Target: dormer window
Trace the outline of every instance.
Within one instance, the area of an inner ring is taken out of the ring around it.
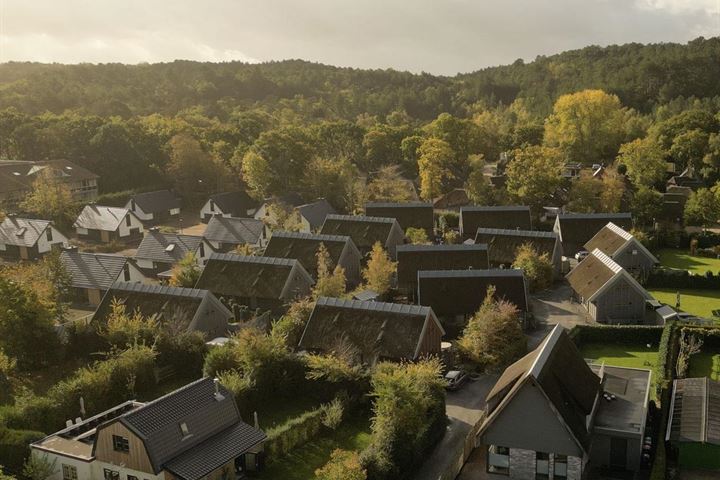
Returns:
[[[128,214],[125,219],[126,225],[126,226],[130,227],[131,225],[131,216]]]
[[[112,438],[113,448],[115,451],[127,453],[129,452],[129,441],[127,438],[117,435],[113,435]]]
[[[181,422],[179,425],[181,432],[183,437],[186,437],[190,435],[190,433],[187,425],[186,422]]]

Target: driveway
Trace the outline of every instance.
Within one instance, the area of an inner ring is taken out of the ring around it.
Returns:
[[[537,325],[537,329],[529,333],[529,348],[534,348],[555,325],[559,324],[568,329],[580,324],[592,324],[592,320],[580,304],[571,300],[573,293],[571,287],[564,281],[555,288],[538,293],[532,296],[531,301],[534,315]]]
[[[459,452],[463,451],[466,438],[473,425],[481,418],[485,407],[485,398],[497,380],[498,375],[483,375],[477,380],[468,382],[459,390],[455,392],[448,392],[446,399],[446,410],[449,421],[445,435],[437,445],[418,471],[415,480],[438,480],[458,458]]]

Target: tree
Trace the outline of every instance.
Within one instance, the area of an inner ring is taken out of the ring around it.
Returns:
[[[314,300],[307,298],[294,300],[290,305],[286,313],[272,325],[271,334],[273,337],[282,339],[289,349],[295,349],[299,342],[308,320],[315,305]]]
[[[585,177],[573,181],[570,189],[568,202],[566,206],[569,211],[576,213],[594,213],[600,211],[600,199],[603,189],[603,182],[598,179],[590,177]]]
[[[347,160],[343,158],[330,159],[322,157],[318,157],[311,160],[303,180],[303,190],[306,198],[325,198],[336,210],[347,211],[352,207],[352,192],[353,182],[357,175],[356,168]]]
[[[521,328],[516,306],[504,300],[498,300],[494,298],[495,288],[489,288],[484,301],[480,308],[469,321],[458,341],[458,347],[462,355],[480,370],[489,371],[499,371],[522,356],[526,351],[526,340]]]
[[[267,211],[268,213],[264,220],[269,226],[271,230],[280,230],[294,232],[301,231],[302,225],[299,214],[295,211],[293,207],[280,201],[273,201],[267,205]]]
[[[483,155],[472,155],[469,159],[470,172],[465,183],[465,189],[470,200],[476,205],[494,205],[504,203],[501,194],[504,190],[494,188],[488,177],[485,175],[484,168],[486,163]]]
[[[201,270],[195,256],[192,252],[188,252],[172,269],[172,275],[169,283],[173,286],[189,288],[194,288],[201,274]]]
[[[628,143],[621,145],[618,156],[616,158],[615,165],[625,165],[627,169],[627,175],[636,187],[651,187],[665,179],[666,169],[666,163],[663,150],[653,138],[648,137],[643,139],[636,139]]]
[[[606,169],[602,178],[602,189],[600,193],[600,211],[607,213],[616,213],[621,210],[626,191],[626,182],[624,177],[612,169]]]
[[[336,265],[333,270],[329,253],[325,246],[322,242],[316,254],[317,262],[317,280],[312,294],[316,298],[323,296],[328,297],[340,297],[346,292],[346,280],[344,270],[340,265]]]
[[[422,228],[409,227],[406,231],[405,234],[407,238],[411,244],[429,244],[431,243],[428,237],[426,230]]]
[[[690,167],[696,170],[700,170],[704,158],[708,151],[709,134],[699,129],[695,129],[681,133],[675,137],[669,150],[669,154],[676,162],[676,166],[682,169]]]
[[[702,188],[697,191],[692,193],[685,204],[684,213],[685,221],[690,225],[701,226],[705,228],[715,225],[720,217],[720,199],[716,193],[706,188]]]
[[[134,345],[152,345],[160,332],[159,324],[154,317],[149,317],[142,315],[139,311],[127,312],[124,304],[114,299],[111,301],[111,308],[106,324],[101,327],[101,334],[107,341],[112,346],[119,349],[128,348]]]
[[[212,156],[204,151],[200,143],[190,135],[180,134],[175,136],[169,141],[170,159],[166,168],[167,175],[173,180],[176,190],[187,196],[193,196],[199,198],[204,198],[209,194],[219,189],[220,178],[227,174],[223,166],[215,162]]]
[[[366,190],[368,201],[383,202],[407,202],[417,199],[412,183],[402,177],[397,166],[388,166],[382,168],[377,171],[368,184]]]
[[[13,389],[12,380],[14,376],[17,364],[16,360],[6,355],[0,348],[0,405],[10,404],[13,399]],[[3,471],[0,467],[0,473]]]
[[[553,265],[547,253],[539,254],[532,244],[528,243],[522,245],[517,249],[515,259],[512,266],[517,269],[521,269],[528,280],[530,291],[534,292],[542,290],[551,286],[553,278]]]
[[[448,191],[455,176],[453,172],[453,163],[455,159],[455,155],[450,146],[447,142],[434,138],[430,138],[425,140],[418,150],[418,167],[420,179],[420,187],[421,197],[426,200],[430,200]]]
[[[508,193],[525,204],[531,206],[535,212],[539,212],[542,207],[552,203],[553,197],[561,182],[561,176],[564,163],[560,151],[555,148],[536,146],[532,146],[513,151],[513,157],[506,169],[507,180],[506,185]]]
[[[575,93],[563,95],[556,100],[552,113],[545,123],[545,145],[561,148],[567,160],[586,164],[603,163],[614,158],[625,135],[623,128],[625,117],[621,103],[617,96],[608,94],[601,90],[586,90]]]
[[[36,179],[33,183],[33,187],[31,191],[20,205],[21,209],[29,212],[42,218],[48,218],[61,228],[68,227],[74,219],[77,212],[77,205],[67,184],[60,181],[52,172],[48,167],[39,173]]]
[[[490,158],[494,158],[492,149],[484,148],[483,142],[484,138],[481,130],[475,121],[456,117],[448,113],[442,113],[424,128],[430,137],[440,140],[447,144],[454,158],[449,164],[453,176],[459,178],[465,178],[467,174],[467,160],[470,155],[482,153]],[[497,140],[493,141],[486,142],[496,148]]]
[[[23,476],[31,480],[46,480],[54,475],[57,459],[50,460],[47,454],[31,454],[29,458],[26,461],[23,468]]]
[[[660,214],[662,210],[662,194],[653,189],[641,185],[632,197],[631,206],[632,216],[638,224],[644,226],[653,225],[656,219]]]
[[[390,290],[392,279],[396,271],[396,263],[392,261],[387,253],[379,242],[376,242],[373,247],[369,259],[365,268],[361,273],[365,281],[365,287],[381,295],[383,295]]]
[[[366,470],[361,466],[359,453],[337,449],[331,453],[330,460],[322,467],[315,471],[315,476],[317,480],[367,480],[367,475]]]

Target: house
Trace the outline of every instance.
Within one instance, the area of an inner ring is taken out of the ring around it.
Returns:
[[[116,241],[132,241],[140,238],[144,228],[142,223],[138,217],[126,208],[111,207],[89,204],[84,207],[73,224],[79,239],[105,243]]]
[[[105,325],[112,312],[112,304],[119,301],[125,308],[125,312],[129,314],[137,312],[146,317],[153,317],[162,324],[171,323],[174,331],[200,332],[208,339],[227,335],[229,322],[233,319],[233,313],[209,291],[192,288],[185,288],[162,285],[120,282],[115,282],[104,296],[92,319],[94,325]]]
[[[572,162],[568,162],[563,166],[562,173],[562,177],[568,179],[575,179],[580,178],[581,172],[582,174],[583,167],[582,163]]]
[[[133,195],[128,201],[125,207],[135,214],[142,222],[151,224],[166,220],[180,215],[181,201],[174,193],[168,190],[158,190],[160,191],[146,192]]]
[[[563,254],[568,257],[574,256],[578,252],[582,250],[584,245],[610,221],[624,229],[628,230],[633,227],[631,213],[602,213],[580,214],[565,213],[557,216],[552,230],[558,234],[562,246]]]
[[[94,416],[76,421],[68,420],[65,428],[30,445],[32,457],[44,459],[54,468],[47,480],[140,480],[194,480],[236,478],[236,474],[257,470],[262,461],[265,433],[243,422],[232,393],[216,380],[202,378],[148,403],[129,400]]]
[[[321,228],[326,217],[328,215],[337,213],[327,200],[323,199],[319,199],[313,202],[297,206],[294,210],[300,221],[301,227],[301,231],[307,233],[316,232]]]
[[[473,206],[460,208],[460,230],[464,239],[474,238],[478,228],[492,228],[505,229],[532,230],[532,224],[530,207],[526,206]]]
[[[616,324],[636,324],[644,322],[646,300],[652,299],[651,295],[625,270],[611,258],[596,248],[570,272],[566,277],[575,293],[576,298],[588,311],[593,320],[601,323]]]
[[[469,318],[477,312],[484,300],[489,286],[495,287],[495,298],[505,300],[515,305],[518,309],[522,322],[526,319],[530,310],[530,303],[528,297],[528,287],[522,270],[513,269],[465,270],[431,270],[418,272],[417,303],[431,308],[441,321],[450,338],[455,338],[462,332]]]
[[[213,249],[209,242],[200,236],[166,233],[162,233],[158,229],[152,228],[146,231],[134,257],[138,267],[148,274],[155,275],[171,269],[187,255],[192,253],[199,266],[203,266]]]
[[[273,223],[275,219],[270,207],[274,205],[279,206],[288,211],[292,211],[296,207],[304,204],[305,203],[300,195],[296,193],[289,193],[283,196],[268,198],[267,197],[254,214],[254,218],[265,221],[267,223]]]
[[[466,190],[461,188],[457,188],[437,198],[433,202],[433,207],[435,210],[458,211],[462,207],[470,205],[470,200]]]
[[[200,214],[201,221],[206,223],[214,216],[245,218],[253,218],[256,212],[260,206],[260,202],[252,198],[244,191],[234,191],[215,194],[208,199],[201,209]]]
[[[696,176],[695,171],[693,167],[688,167],[678,175],[672,176],[667,182],[667,187],[685,187],[695,191],[705,186],[705,182]]]
[[[50,252],[67,244],[68,240],[50,221],[25,218],[21,218],[14,214],[9,214],[0,224],[0,258],[11,261],[22,260],[35,260]]]
[[[413,202],[403,203],[377,202],[365,203],[365,215],[376,217],[380,217],[395,218],[404,232],[409,228],[423,229],[429,238],[434,238],[434,211],[432,203]]]
[[[417,287],[418,272],[424,270],[452,270],[487,269],[489,265],[487,245],[481,244],[474,244],[470,245],[402,245],[397,247],[397,266],[398,288],[415,295]]]
[[[561,273],[562,263],[562,247],[558,235],[554,232],[523,230],[478,228],[475,238],[475,243],[487,244],[490,267],[494,268],[509,267],[514,263],[518,248],[525,244],[531,244],[540,256],[546,253],[553,266],[554,273],[557,277]]]
[[[203,236],[216,252],[228,252],[233,250],[240,245],[247,245],[258,248],[264,246],[267,237],[264,224],[262,221],[250,218],[230,218],[214,216],[209,221]]]
[[[68,187],[74,200],[81,202],[94,201],[98,194],[98,188],[97,181],[99,177],[87,169],[67,160],[58,159],[56,160],[38,161],[0,160],[0,201],[6,209],[16,207],[32,191],[34,183],[41,172],[49,172],[52,177]]]
[[[654,267],[660,263],[658,259],[640,242],[631,234],[625,230],[611,222],[606,225],[599,232],[586,243],[584,247],[587,251],[593,251],[597,248],[612,259],[624,269],[636,276],[645,277]]]
[[[687,378],[674,380],[668,423],[665,440],[671,442],[673,449],[677,451],[678,464],[683,468],[694,468],[712,470],[716,471],[720,470],[720,422],[720,382],[712,380],[706,377],[700,378]]]
[[[62,251],[59,259],[69,275],[73,302],[77,304],[96,306],[100,304],[103,297],[107,291],[114,283],[119,281],[136,283],[145,281],[145,277],[135,264],[123,255],[82,252],[78,251],[77,247],[72,247]]]
[[[320,234],[349,236],[364,257],[372,250],[374,244],[379,242],[392,258],[396,258],[396,247],[403,244],[405,239],[404,232],[397,221],[391,218],[347,215],[337,215],[333,214],[326,217],[320,232]]]
[[[327,352],[346,344],[358,350],[359,362],[373,365],[380,360],[415,360],[424,356],[441,354],[441,340],[444,330],[430,307],[369,301],[348,300],[336,298],[320,297],[317,301],[299,343],[299,349],[316,352]]]
[[[487,478],[533,479],[537,478],[579,480],[589,472],[604,468],[633,472],[638,470],[646,421],[651,372],[644,370],[596,365],[588,365],[562,326],[557,324],[536,349],[507,368],[487,396],[486,417],[476,437],[476,444],[486,455]]]
[[[297,298],[309,295],[314,282],[300,262],[294,259],[212,253],[197,283],[196,288],[210,290],[228,305],[237,304],[247,306],[252,309],[260,308],[264,310],[281,311],[284,305]]]
[[[313,278],[317,279],[317,253],[320,245],[324,245],[328,252],[330,260],[330,268],[333,269],[338,265],[344,269],[346,279],[349,284],[356,285],[360,283],[361,279],[360,267],[362,256],[350,237],[338,235],[328,235],[297,232],[273,232],[263,255],[270,257],[278,257],[298,260]]]

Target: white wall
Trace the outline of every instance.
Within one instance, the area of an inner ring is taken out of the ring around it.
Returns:
[[[131,225],[129,226],[126,225],[126,221],[125,217],[121,222],[119,228],[119,237],[125,237],[130,235],[130,228],[139,228],[139,232],[141,233],[144,231],[142,222],[135,216],[130,213],[126,215],[130,215],[131,221]]]
[[[52,226],[47,227],[52,230],[52,242],[47,242],[47,230],[39,237],[38,242],[38,251],[40,254],[48,252],[51,250],[52,246],[57,244],[64,245],[68,244],[68,240],[65,236]]]
[[[152,213],[145,213],[136,203],[134,211],[132,208],[132,200],[130,200],[126,203],[125,208],[126,208],[134,213],[143,221],[148,221],[153,219],[154,217]]]

